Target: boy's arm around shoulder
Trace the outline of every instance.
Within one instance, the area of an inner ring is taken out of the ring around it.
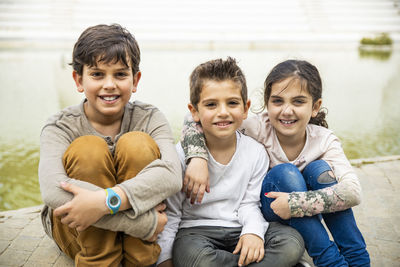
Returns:
[[[262,182],[269,168],[269,158],[263,146],[258,143],[256,147],[252,146],[251,159],[248,160],[251,161],[252,173],[238,211],[239,222],[243,225],[241,235],[248,234],[254,234],[263,239],[268,227],[268,222],[265,221],[262,215],[260,207],[260,195]]]
[[[146,118],[146,122],[141,124],[145,125],[142,130],[150,135],[157,144],[160,150],[161,158],[153,161],[148,165],[132,179],[130,179],[118,185],[124,190],[132,207],[132,213],[128,213],[134,218],[151,209],[168,197],[180,190],[182,185],[182,176],[181,166],[175,149],[174,140],[168,122],[162,113],[154,107],[152,113]]]
[[[191,158],[196,157],[202,158],[208,161],[208,156],[204,134],[200,123],[195,122],[192,117],[191,113],[185,114],[183,126],[181,134],[181,138],[180,142],[184,151],[185,157],[187,163]]]

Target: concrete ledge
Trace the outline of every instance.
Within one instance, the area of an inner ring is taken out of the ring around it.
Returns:
[[[400,155],[393,155],[389,156],[384,156],[380,157],[368,158],[354,159],[350,160],[350,163],[354,166],[360,167],[361,165],[366,164],[370,164],[382,162],[391,161],[400,160]]]

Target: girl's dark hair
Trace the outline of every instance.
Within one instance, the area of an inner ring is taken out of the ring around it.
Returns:
[[[133,74],[134,75],[139,71],[140,55],[140,50],[137,42],[130,32],[118,24],[106,25],[101,24],[87,28],[82,34],[81,34],[74,46],[71,65],[76,72],[80,75],[82,75],[83,65],[96,66],[98,62],[111,63],[121,62],[128,67],[130,62]]]
[[[236,83],[240,86],[241,90],[241,95],[244,105],[246,105],[247,99],[247,88],[245,76],[240,68],[237,64],[235,59],[228,57],[226,60],[220,59],[211,60],[201,64],[196,67],[193,71],[190,76],[190,102],[197,110],[197,106],[200,100],[200,95],[203,88],[204,82],[208,80],[219,81],[230,80]]]
[[[288,78],[299,79],[302,89],[306,89],[308,93],[312,96],[313,104],[317,101],[322,98],[322,82],[317,68],[313,65],[306,61],[300,60],[287,60],[280,63],[273,68],[267,77],[264,83],[264,102],[266,106],[271,94],[271,89],[273,84],[284,80]],[[321,108],[316,117],[311,117],[309,123],[310,123],[328,128],[328,125],[325,119],[327,112],[327,108]]]

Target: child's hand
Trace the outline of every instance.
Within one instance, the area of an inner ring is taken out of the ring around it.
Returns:
[[[238,262],[238,266],[245,266],[253,262],[260,262],[264,257],[264,243],[262,239],[258,236],[254,234],[245,234],[240,237],[238,244],[233,252],[233,254],[237,254],[240,250],[240,257]]]
[[[291,217],[291,213],[288,201],[289,194],[288,193],[280,192],[270,192],[265,194],[266,197],[271,198],[275,198],[275,199],[271,204],[270,206],[276,215],[285,220],[290,219]]]
[[[157,225],[155,232],[152,237],[145,241],[154,242],[156,241],[159,234],[163,231],[165,226],[168,221],[168,220],[167,216],[165,212],[166,206],[167,205],[163,203],[159,203],[155,208],[158,216]]]
[[[72,200],[68,202],[54,210],[54,216],[62,216],[61,222],[67,225],[71,228],[76,228],[77,231],[82,231],[93,224],[97,221],[103,216],[109,213],[109,211],[105,203],[106,195],[105,190],[92,191],[84,189],[72,184],[65,183],[61,183],[61,188],[75,195]]]
[[[192,158],[186,169],[182,190],[184,192],[186,192],[186,197],[190,199],[191,204],[194,204],[197,197],[197,202],[201,204],[205,191],[210,192],[209,179],[208,168],[207,161],[202,158]]]

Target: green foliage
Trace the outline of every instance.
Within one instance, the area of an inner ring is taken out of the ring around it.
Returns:
[[[369,37],[365,37],[361,39],[360,43],[363,45],[392,45],[393,41],[390,36],[386,33],[381,33],[376,36],[371,38]]]

